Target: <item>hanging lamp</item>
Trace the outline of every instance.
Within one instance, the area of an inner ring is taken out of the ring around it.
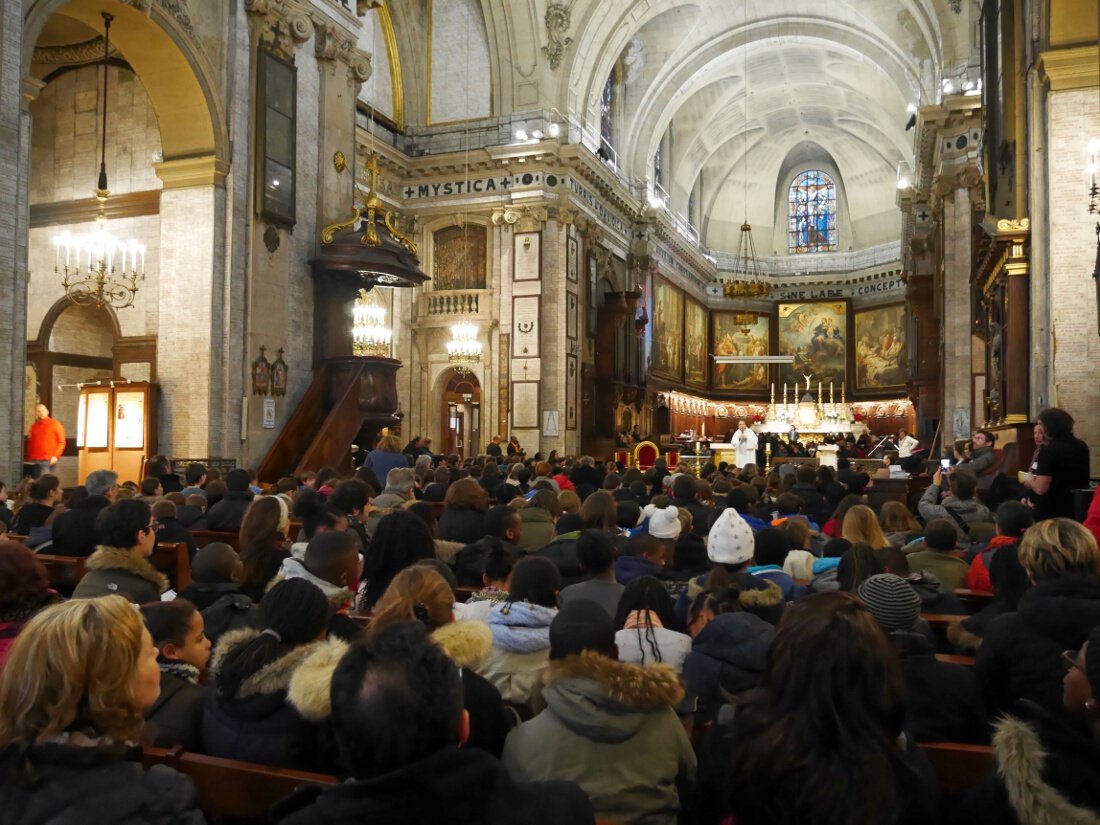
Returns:
[[[68,299],[74,304],[122,309],[133,306],[139,282],[144,280],[145,246],[134,239],[119,239],[108,229],[106,211],[110,195],[105,161],[108,111],[108,60],[110,49],[109,32],[113,16],[104,11],[103,95],[103,111],[101,127],[101,161],[95,193],[98,204],[94,230],[82,233],[62,232],[54,237],[55,255],[55,273],[62,276],[62,286]]]

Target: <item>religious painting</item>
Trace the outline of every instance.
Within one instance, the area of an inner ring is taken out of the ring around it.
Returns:
[[[266,346],[260,346],[259,351],[259,357],[253,362],[251,367],[252,383],[252,390],[254,395],[267,396],[270,390],[270,364],[266,357]]]
[[[683,336],[683,319],[684,297],[682,292],[667,281],[655,277],[654,284],[653,347],[651,368],[654,372],[678,379],[681,373]]]
[[[842,385],[845,379],[847,348],[847,301],[819,301],[796,303],[782,303],[778,305],[777,329],[778,355],[794,357],[793,363],[780,365],[780,382],[805,386],[808,380],[812,389],[817,383]]]
[[[705,387],[707,375],[707,310],[703,305],[687,297],[685,304],[684,329],[684,378],[685,382]]]
[[[765,356],[770,354],[770,316],[727,312],[713,312],[713,355],[718,356]],[[711,364],[711,386],[714,391],[735,391],[766,390],[768,385],[768,366],[764,364]]]
[[[284,358],[284,349],[280,347],[277,351],[277,359],[271,366],[272,388],[272,396],[286,396],[288,381],[288,366]]]
[[[432,289],[437,290],[486,289],[486,227],[468,224],[442,229],[434,233],[434,265],[432,275]]]
[[[906,318],[904,305],[898,304],[854,312],[855,341],[854,346],[855,390],[896,389],[906,383]]]

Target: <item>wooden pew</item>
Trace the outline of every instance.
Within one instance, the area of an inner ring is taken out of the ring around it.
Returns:
[[[975,662],[975,657],[967,655],[947,654],[936,654],[937,661],[968,666],[974,666]]]
[[[213,823],[244,820],[260,823],[269,822],[269,809],[304,784],[335,785],[339,780],[335,777],[189,753],[177,748],[170,750],[147,748],[142,762],[148,767],[157,764],[165,764],[189,776],[195,783],[200,806]]]
[[[947,637],[948,627],[969,617],[965,615],[921,613],[920,618],[927,622],[936,640],[937,650],[948,651],[951,647]]]
[[[483,589],[478,587],[465,585],[460,585],[457,587],[455,597],[457,602],[463,603],[467,602],[472,595]]]
[[[86,559],[82,557],[64,556],[40,553],[35,556],[46,568],[49,576],[50,586],[66,597],[71,596],[77,584],[84,577]]]
[[[190,530],[198,548],[200,549],[211,543],[218,542],[224,543],[236,550],[240,551],[239,542],[239,534],[234,532],[224,532],[200,530]]]
[[[975,614],[992,602],[994,595],[992,592],[964,588],[954,589],[954,593],[971,614]]]
[[[995,767],[995,760],[990,746],[955,743],[921,743],[920,747],[929,759],[942,789],[947,796],[959,796],[979,784],[987,778]]]
[[[159,570],[169,576],[177,592],[188,586],[191,582],[190,560],[187,542],[178,543],[160,543],[156,544],[150,558],[150,562]]]
[[[292,542],[298,541],[298,536],[302,527],[302,522],[293,520],[289,522],[287,534],[287,539]]]

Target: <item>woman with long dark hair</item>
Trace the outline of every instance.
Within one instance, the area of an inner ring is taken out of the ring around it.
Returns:
[[[64,493],[57,475],[45,474],[30,482],[27,488],[27,498],[17,510],[10,529],[13,534],[26,535],[33,529],[45,525],[48,518],[54,514],[56,505],[60,503]]]
[[[620,661],[644,664],[663,663],[670,665],[680,672],[692,645],[691,637],[678,631],[672,598],[660,580],[651,576],[643,576],[630,583],[622,594],[614,621],[617,632],[615,638]]]
[[[363,576],[367,583],[364,599],[364,608],[373,608],[398,572],[422,560],[435,557],[435,544],[431,531],[425,522],[415,514],[404,510],[399,510],[381,518],[365,556]]]
[[[739,825],[779,825],[810,822],[819,825],[896,825],[937,821],[937,796],[934,777],[903,730],[904,712],[901,675],[897,657],[873,616],[851,594],[824,593],[807,596],[786,613],[771,647],[760,687],[736,710],[732,720],[719,725],[703,750],[700,767],[700,823],[715,823],[732,816]]]
[[[278,573],[283,561],[291,555],[286,540],[286,534],[289,528],[289,509],[284,498],[277,496],[265,496],[256,499],[250,504],[243,517],[239,533],[240,558],[244,566],[244,579],[241,584],[241,590],[255,602],[260,601],[268,584]]]

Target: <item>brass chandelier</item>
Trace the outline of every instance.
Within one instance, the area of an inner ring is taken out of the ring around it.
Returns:
[[[106,212],[109,195],[105,158],[107,131],[107,98],[109,42],[109,31],[113,16],[104,11],[103,98],[103,114],[101,128],[101,162],[95,194],[98,206],[94,229],[84,233],[63,232],[54,237],[55,255],[55,273],[62,276],[62,285],[69,300],[75,304],[120,309],[133,306],[139,281],[144,279],[145,246],[133,239],[118,239],[108,230]]]
[[[732,271],[732,278],[723,282],[723,291],[726,297],[738,299],[761,299],[769,296],[770,287],[760,273],[750,224],[746,222],[741,225],[741,231],[736,254],[736,263]]]

